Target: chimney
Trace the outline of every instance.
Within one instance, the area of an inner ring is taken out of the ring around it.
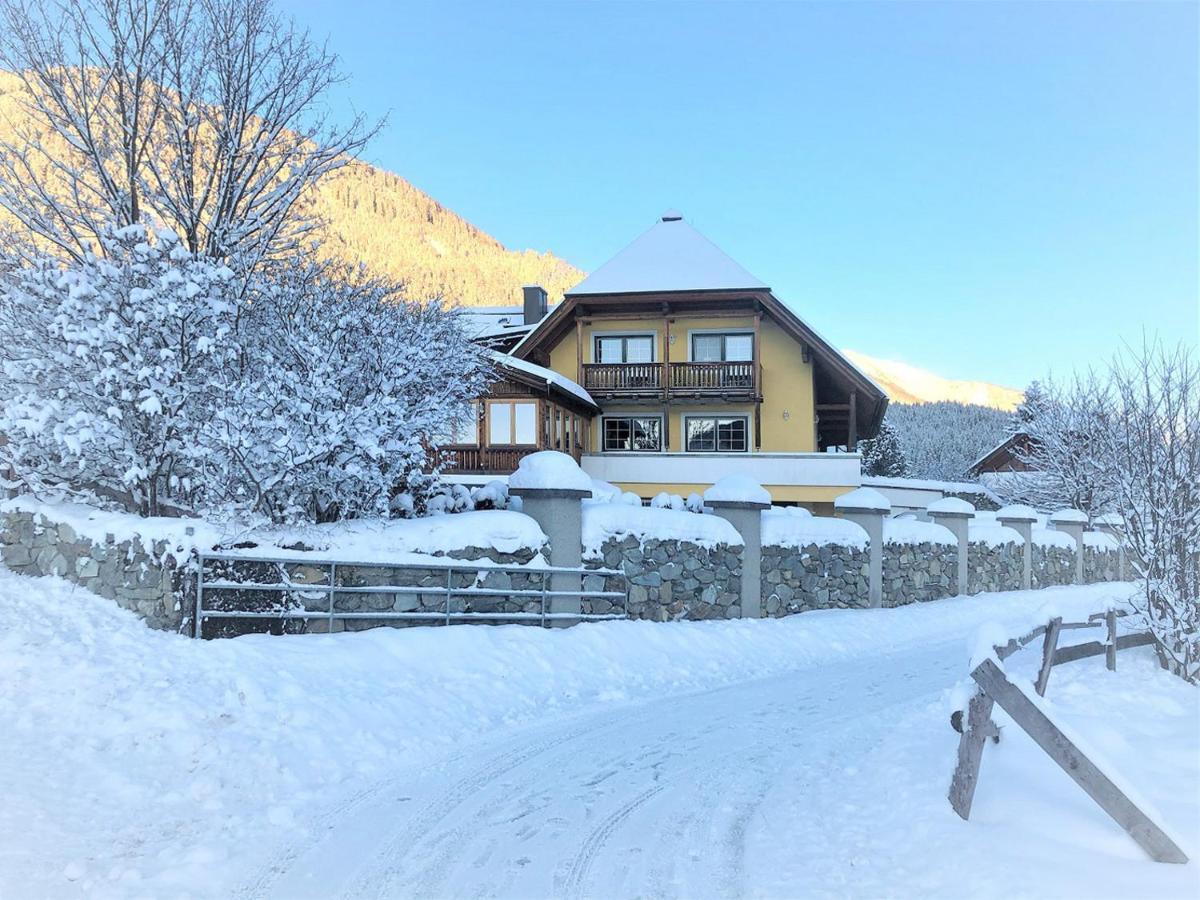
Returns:
[[[527,285],[522,287],[523,295],[523,321],[525,325],[532,325],[544,318],[547,312],[547,292],[539,285]]]

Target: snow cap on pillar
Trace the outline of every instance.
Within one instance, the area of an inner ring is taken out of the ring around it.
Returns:
[[[1059,510],[1053,513],[1049,518],[1050,523],[1056,525],[1071,525],[1086,526],[1088,522],[1088,517],[1086,513],[1080,510],[1067,508]]]
[[[995,518],[1001,522],[1025,522],[1032,523],[1037,521],[1038,517],[1036,510],[1029,506],[1018,504],[1004,506],[995,512]]]
[[[938,516],[949,518],[969,518],[974,517],[976,510],[972,504],[960,498],[950,496],[934,501],[927,505],[926,510],[931,517]]]
[[[835,509],[839,511],[858,511],[875,512],[887,514],[891,512],[891,503],[881,492],[869,487],[861,487],[836,498],[834,502]]]
[[[704,492],[703,498],[706,505],[716,508],[757,508],[766,509],[771,506],[771,497],[768,491],[752,478],[743,474],[735,473],[721,478]]]
[[[534,494],[541,496],[561,496],[590,497],[592,493],[592,481],[571,456],[561,452],[548,450],[534,453],[522,458],[517,469],[509,478],[509,494],[517,496],[527,496]]]

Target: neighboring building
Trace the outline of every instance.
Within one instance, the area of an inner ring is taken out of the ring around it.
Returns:
[[[1005,504],[983,484],[881,476],[863,476],[862,484],[876,490],[890,501],[893,515],[914,514],[921,519],[927,519],[926,509],[930,503],[949,497],[955,497],[971,503],[978,510],[992,511]]]
[[[977,477],[986,474],[1030,471],[1029,465],[1021,460],[1021,455],[1027,455],[1030,447],[1030,436],[1024,432],[1018,431],[1006,438],[972,465],[968,471],[969,476]]]
[[[774,296],[770,290],[675,214],[669,214],[564,296],[564,302],[547,312],[543,290],[528,286],[523,309],[469,310],[479,342],[511,354],[503,363],[505,378],[480,405],[473,443],[447,448],[463,462],[450,477],[476,481],[510,472],[521,455],[547,447],[570,447],[588,473],[647,498],[663,491],[685,495],[703,490],[725,474],[742,471],[765,485],[777,502],[799,503],[820,509],[861,482],[857,440],[876,434],[888,402],[885,393]],[[513,369],[540,383],[523,387],[543,391],[538,406],[505,411]],[[570,409],[574,424],[560,426],[561,412]],[[490,460],[504,464],[485,469],[487,451],[500,450]],[[513,424],[519,414],[525,424],[520,431]]]

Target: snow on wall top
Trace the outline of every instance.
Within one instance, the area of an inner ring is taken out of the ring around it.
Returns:
[[[512,356],[494,351],[489,351],[489,356],[497,363],[536,376],[548,384],[557,386],[582,400],[594,408],[599,409],[598,405],[584,388],[574,381],[559,373],[552,370]]]
[[[1097,526],[1122,527],[1124,523],[1120,514],[1114,513],[1106,513],[1094,517],[1093,524]]]
[[[509,478],[509,488],[575,490],[592,491],[593,481],[579,466],[572,457],[558,451],[546,450],[534,453],[524,457],[520,461],[517,469]]]
[[[1023,545],[1024,541],[1019,532],[1010,527],[997,524],[971,522],[968,529],[968,539],[970,543],[983,543],[990,547],[998,547],[1010,543]]]
[[[723,477],[703,492],[703,499],[707,502],[734,502],[771,504],[771,497],[768,491],[762,487],[760,483],[748,476],[740,473],[735,473]]]
[[[817,517],[786,508],[774,508],[762,512],[761,529],[761,542],[764,547],[772,546],[794,548],[800,548],[811,545],[838,545],[865,550],[868,544],[868,535],[861,526],[848,520],[828,517]]]
[[[737,289],[768,289],[766,285],[747,271],[673,211],[668,211],[654,225],[572,289],[566,295],[601,294],[670,291]]]
[[[720,544],[742,546],[744,542],[732,524],[720,517],[664,508],[635,506],[619,503],[584,501],[582,508],[582,543],[584,556],[598,556],[603,543],[610,538],[622,539],[631,535],[641,541],[649,539],[687,541],[710,550]]]
[[[957,540],[952,532],[943,525],[911,519],[902,519],[890,518],[883,521],[883,542],[895,544],[915,544],[926,543],[950,546],[957,546]]]
[[[1034,527],[1031,531],[1031,539],[1033,544],[1043,547],[1057,547],[1074,550],[1076,546],[1074,539],[1064,532],[1042,527]]]
[[[1088,520],[1087,514],[1080,510],[1072,509],[1063,509],[1055,512],[1050,516],[1049,521],[1053,523],[1087,524]]]
[[[976,511],[973,505],[966,501],[955,497],[945,497],[927,505],[927,511],[930,513],[947,513],[965,515],[973,515]]]
[[[0,503],[0,513],[20,511],[43,515],[50,522],[69,525],[77,534],[102,545],[110,534],[117,543],[140,538],[144,548],[148,549],[154,543],[165,541],[170,549],[182,552],[197,548],[209,548],[229,538],[220,529],[201,519],[172,517],[141,517],[130,513],[102,510],[79,503],[42,501],[26,494]],[[194,530],[192,535],[187,534],[187,528]]]
[[[1083,536],[1083,542],[1084,546],[1103,551],[1115,550],[1119,548],[1119,543],[1115,537],[1109,534],[1101,532],[1085,532]]]
[[[883,512],[891,512],[891,503],[885,496],[875,489],[867,487],[862,487],[835,498],[834,504],[836,509],[865,509]]]

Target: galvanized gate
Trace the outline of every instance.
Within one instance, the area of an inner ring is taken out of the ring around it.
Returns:
[[[199,554],[193,637],[201,637],[205,619],[326,620],[332,632],[334,622],[352,620],[404,621],[446,625],[457,622],[524,622],[546,626],[555,622],[598,621],[625,618],[628,613],[628,584],[622,571],[609,569],[513,566],[472,563],[404,563],[253,556],[228,553]],[[360,594],[393,596],[417,595],[425,605],[433,595],[442,597],[442,610],[423,610],[373,609],[369,611],[338,609],[338,597]],[[338,584],[339,575],[349,570],[423,573],[427,582],[431,573],[438,576],[439,584]],[[612,612],[553,612],[551,600],[561,597],[578,597],[582,606],[585,601],[606,601]],[[541,581],[538,586],[523,588],[481,586],[490,574],[502,574]],[[554,590],[551,584],[553,575],[580,576],[581,590]],[[614,577],[622,579],[623,590],[587,589],[587,578],[607,580]],[[476,604],[486,607],[489,601],[521,601],[521,610],[476,609]],[[267,608],[236,609],[238,603]],[[278,598],[273,602],[262,602],[262,595]],[[247,581],[247,571],[259,576]],[[536,612],[523,608],[536,603]],[[212,568],[225,571],[213,577]],[[320,608],[312,608],[315,601],[323,601]],[[247,595],[258,599],[245,602]]]

